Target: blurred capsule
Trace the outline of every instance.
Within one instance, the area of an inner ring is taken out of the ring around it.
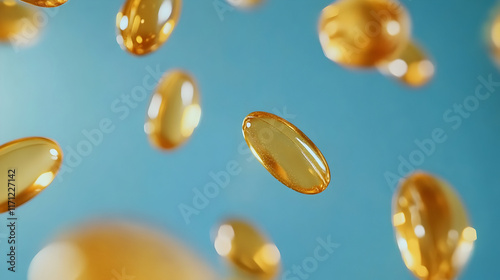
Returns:
[[[218,279],[210,268],[195,254],[178,241],[164,234],[143,226],[120,222],[112,222],[108,221],[86,225],[66,234],[44,248],[33,258],[28,270],[28,280],[67,280],[71,279],[86,280],[134,279],[161,280],[213,280]]]
[[[254,8],[260,5],[263,1],[264,0],[227,0],[228,3],[237,8],[245,9]]]
[[[0,0],[0,41],[9,42],[14,45],[28,45],[34,41],[38,37],[39,31],[39,23],[36,19],[36,9],[24,4],[18,3],[14,0]]]
[[[227,221],[218,227],[216,237],[214,242],[214,246],[218,254],[228,260],[237,271],[234,277],[239,278],[249,278],[244,275],[250,275],[256,277],[256,279],[272,279],[277,275],[280,269],[281,258],[280,253],[275,244],[270,241],[260,232],[251,225],[241,220],[232,219]]]
[[[57,143],[47,138],[37,137],[30,137],[16,140],[0,146],[0,185],[2,190],[0,193],[0,213],[7,212],[13,204],[8,201],[14,201],[16,208],[25,203],[37,195],[51,183],[56,175],[62,163],[63,156],[62,151]],[[15,191],[15,199],[11,196]]]
[[[47,8],[60,6],[61,5],[67,2],[69,0],[21,0],[27,3],[41,7],[47,7]]]
[[[380,71],[385,74],[396,78],[407,85],[414,87],[419,87],[428,83],[434,74],[434,65],[429,58],[421,48],[413,42],[408,42],[405,48],[396,56],[382,63],[379,67]]]
[[[264,112],[253,112],[244,119],[242,128],[244,137],[253,154],[272,175],[286,186],[298,192],[306,194],[316,194],[322,192],[329,185],[330,179],[330,172],[329,167],[324,157],[320,151],[306,135],[291,123],[275,115]]]
[[[491,52],[493,56],[497,63],[498,64],[500,64],[500,10],[497,9],[492,23],[489,36],[490,36],[490,42]]]
[[[117,40],[121,47],[136,55],[144,55],[152,52],[156,50],[167,40],[177,24],[180,16],[182,0],[126,0],[124,5],[121,10],[117,15],[116,19],[117,35]]]
[[[339,0],[323,9],[319,22],[319,38],[325,55],[331,60],[345,66],[356,67],[373,67],[382,60],[403,49],[410,36],[410,22],[409,17],[405,9],[399,2],[390,0]]]
[[[393,221],[397,242],[406,266],[420,279],[455,279],[467,262],[471,254],[476,236],[476,230],[470,226],[465,208],[456,193],[448,184],[429,174],[421,172],[416,172],[408,177],[399,187],[393,198]]]
[[[149,137],[151,143],[159,149],[173,149],[181,145],[188,140],[199,123],[201,117],[200,96],[196,83],[190,75],[180,70],[174,70],[165,74],[155,91],[151,99],[147,113],[146,122],[144,128]]]

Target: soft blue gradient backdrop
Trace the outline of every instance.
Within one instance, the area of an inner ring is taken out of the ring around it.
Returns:
[[[413,140],[428,138],[435,127],[444,128],[449,138],[419,167],[437,174],[449,181],[461,195],[478,233],[475,252],[461,279],[496,279],[499,245],[499,188],[500,96],[495,92],[455,131],[443,119],[443,113],[473,93],[478,82],[477,77],[492,74],[494,80],[500,80],[500,76],[489,56],[484,40],[484,26],[495,3],[491,1],[440,3],[433,1],[404,1],[413,19],[413,35],[435,58],[437,73],[434,81],[422,89],[410,89],[373,71],[354,71],[345,69],[326,59],[322,52],[316,30],[319,13],[330,1],[271,0],[255,12],[230,11],[220,21],[212,1],[184,1],[180,23],[167,43],[155,53],[144,57],[134,57],[121,50],[115,40],[115,16],[123,1],[94,1],[70,0],[50,19],[37,45],[17,52],[7,45],[0,46],[0,143],[28,136],[46,136],[58,141],[66,153],[83,139],[82,130],[97,128],[100,120],[110,118],[116,127],[73,172],[64,174],[62,182],[57,180],[41,194],[18,210],[18,273],[6,272],[5,240],[1,240],[0,275],[1,280],[24,279],[32,257],[59,232],[88,220],[110,215],[137,219],[156,224],[182,239],[222,273],[225,268],[212,246],[210,233],[216,223],[227,217],[237,216],[249,219],[270,235],[281,250],[285,271],[313,254],[317,238],[329,236],[341,246],[311,275],[309,279],[414,279],[404,265],[395,241],[391,221],[391,189],[384,178],[384,171],[397,172],[399,154],[405,157],[416,148]],[[312,196],[299,194],[280,184],[256,161],[250,161],[237,150],[242,141],[241,124],[246,114],[258,110],[285,109],[295,116],[292,121],[314,141],[328,160],[332,171],[332,182],[325,192]],[[149,95],[123,121],[111,108],[112,102],[141,84],[148,66],[165,70],[183,68],[195,75],[201,89],[203,114],[199,127],[186,145],[172,153],[160,153],[149,145],[143,127]],[[224,170],[230,160],[236,160],[242,167],[241,174],[232,177],[229,185],[187,226],[178,209],[180,203],[191,204],[194,188],[202,189],[211,179],[208,172]],[[1,216],[0,234],[6,233],[5,214]]]

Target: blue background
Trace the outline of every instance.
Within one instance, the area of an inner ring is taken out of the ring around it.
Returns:
[[[437,174],[451,183],[461,195],[478,235],[474,254],[461,279],[495,279],[499,249],[499,186],[500,96],[495,92],[455,130],[443,118],[443,113],[474,93],[478,76],[500,78],[485,43],[484,28],[495,1],[455,1],[452,5],[430,1],[404,1],[413,19],[413,35],[435,59],[437,72],[434,80],[422,89],[411,89],[374,71],[352,71],[332,63],[322,53],[317,34],[317,22],[320,12],[330,1],[270,0],[255,12],[227,11],[220,19],[212,1],[184,1],[181,19],[168,42],[156,52],[144,57],[134,57],[121,50],[116,42],[115,17],[123,1],[91,1],[71,0],[48,20],[37,45],[17,51],[6,45],[0,46],[0,143],[28,136],[44,136],[57,140],[66,154],[84,139],[81,131],[95,129],[103,118],[111,119],[115,127],[71,173],[63,174],[63,182],[57,179],[41,194],[18,210],[18,273],[7,273],[4,260],[0,266],[0,279],[25,279],[28,266],[34,255],[58,233],[90,219],[111,215],[142,220],[159,226],[186,242],[222,273],[225,267],[213,248],[210,233],[216,224],[227,217],[242,217],[256,224],[274,240],[281,251],[284,270],[312,255],[318,239],[328,237],[340,245],[326,262],[321,263],[309,279],[414,279],[402,260],[394,238],[391,222],[391,200],[393,191],[384,178],[385,171],[396,173],[400,155],[406,158],[416,148],[415,139],[429,138],[434,127],[445,129],[448,138],[418,168]],[[322,151],[332,169],[332,183],[322,194],[309,196],[294,192],[278,182],[255,160],[247,161],[248,156],[238,149],[242,143],[241,122],[248,113],[258,110],[284,112],[295,115],[290,120],[310,137]],[[147,66],[165,71],[174,68],[184,68],[195,76],[202,94],[202,119],[190,142],[172,154],[159,152],[151,147],[143,130],[149,95],[122,120],[110,107],[113,102],[142,84]],[[180,204],[192,204],[193,188],[200,189],[213,180],[208,173],[223,171],[231,160],[238,162],[242,169],[209,205],[187,225],[178,209]],[[6,227],[1,227],[0,234],[6,234]],[[5,238],[0,245],[5,253]]]

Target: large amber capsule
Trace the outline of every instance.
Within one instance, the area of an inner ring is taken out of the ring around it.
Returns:
[[[124,5],[121,10],[117,15],[116,19],[117,33],[117,40],[120,45],[131,53],[137,55],[144,55],[156,50],[167,40],[177,24],[181,13],[182,0],[126,0]]]
[[[71,279],[86,280],[181,280],[212,280],[219,279],[206,263],[179,241],[161,232],[139,225],[122,222],[113,222],[107,221],[88,224],[72,231],[58,238],[40,251],[33,259],[28,270],[28,280],[67,280]]]
[[[316,194],[321,192],[326,189],[330,181],[330,172],[329,167],[324,157],[320,151],[310,139],[305,134],[292,124],[285,120],[275,115],[264,112],[253,112],[246,117],[243,122],[243,134],[247,143],[254,155],[273,176],[285,185],[294,190],[306,194]]]
[[[455,279],[468,260],[473,249],[473,244],[476,239],[476,230],[470,226],[465,208],[455,191],[445,182],[429,174],[422,172],[417,172],[407,177],[399,187],[393,197],[393,221],[397,242],[406,266],[420,279],[430,280],[445,279],[450,280]]]
[[[249,278],[244,276],[254,276],[254,279],[273,279],[279,273],[281,264],[281,259],[279,251],[275,244],[270,241],[264,234],[259,231],[252,225],[244,221],[235,219],[231,219],[223,223],[217,230],[217,234],[215,239],[214,246],[218,254],[226,259],[235,270],[238,279]]]
[[[69,0],[21,0],[23,1],[30,4],[42,7],[48,7],[48,8],[52,7],[56,7],[61,5],[67,2]]]
[[[0,0],[0,41],[5,41],[7,42],[16,40],[16,35],[21,37],[16,41],[22,43],[25,41],[29,41],[38,35],[38,23],[35,19],[36,11],[35,9],[24,4],[18,3],[14,0]]]
[[[379,67],[380,71],[385,74],[393,77],[399,80],[408,86],[419,87],[427,84],[434,74],[434,66],[427,54],[423,51],[421,47],[412,42],[409,42],[404,49],[394,57],[384,62]]]
[[[399,2],[388,0],[339,0],[323,9],[319,22],[319,37],[325,55],[331,60],[345,66],[358,67],[373,67],[382,60],[402,50],[410,36],[410,19],[405,9]]]
[[[200,96],[198,88],[193,78],[185,72],[178,70],[174,70],[164,75],[151,99],[147,113],[146,122],[144,128],[149,137],[151,143],[159,149],[169,150],[178,147],[188,140],[199,123],[201,117]]]
[[[16,208],[25,203],[37,195],[43,190],[52,182],[62,163],[63,155],[62,151],[58,144],[51,139],[39,137],[30,137],[16,140],[0,146],[0,184],[2,191],[0,193],[0,214],[7,211],[15,204]],[[11,195],[15,192],[15,198]]]

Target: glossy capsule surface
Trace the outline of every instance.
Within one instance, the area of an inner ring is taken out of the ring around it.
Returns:
[[[434,74],[434,64],[420,46],[412,42],[408,42],[407,46],[398,55],[384,63],[380,68],[382,72],[391,76],[399,80],[408,86],[419,87],[428,83]]]
[[[216,236],[214,246],[218,254],[226,259],[236,270],[234,275],[238,275],[238,271],[242,272],[238,278],[245,278],[244,275],[250,275],[256,277],[255,279],[272,279],[277,275],[280,269],[281,258],[280,253],[276,245],[272,242],[252,225],[242,220],[232,219],[225,222],[218,227]]]
[[[163,150],[169,150],[180,146],[190,138],[194,130],[198,125],[201,117],[200,96],[197,85],[193,78],[186,72],[178,70],[174,70],[165,74],[156,89],[151,99],[146,116],[145,131],[149,138],[151,143],[156,147]]]
[[[40,251],[32,260],[28,270],[28,280],[67,280],[71,279],[84,280],[181,280],[214,280],[219,279],[201,258],[179,241],[159,231],[141,225],[125,222],[105,221],[87,224],[61,236]]]
[[[47,8],[60,6],[61,5],[67,2],[69,0],[21,0],[27,3],[41,7],[47,7]]]
[[[26,138],[18,139],[0,146],[0,186],[4,191],[0,192],[0,213],[7,212],[9,208],[8,188],[15,188],[15,207],[17,208],[37,195],[47,187],[52,182],[58,171],[62,163],[63,155],[62,151],[58,144],[51,139],[39,137]]]
[[[330,181],[330,172],[329,167],[324,157],[320,151],[310,139],[305,134],[292,124],[285,120],[275,115],[264,112],[253,112],[246,117],[243,122],[243,134],[247,144],[254,155],[273,176],[285,185],[298,192],[306,194],[316,194],[321,192],[326,189]]]
[[[237,8],[243,9],[247,9],[254,8],[260,5],[265,0],[227,0],[228,3]]]
[[[387,0],[339,0],[323,9],[319,22],[319,37],[324,54],[331,60],[345,66],[354,67],[373,67],[382,60],[400,51],[406,44],[410,36],[410,20],[404,7],[398,2]]]
[[[29,39],[28,36],[22,33],[29,31],[30,37],[36,37],[33,31],[38,34],[38,24],[35,20],[36,10],[30,6],[16,2],[15,0],[0,0],[0,41],[8,42],[15,39],[16,36],[21,36],[22,40],[17,41],[24,41]]]
[[[476,233],[475,229],[470,226],[465,208],[455,191],[446,183],[432,175],[422,172],[417,172],[409,176],[405,180],[399,187],[393,197],[393,224],[398,245],[405,263],[409,270],[413,272],[417,278],[426,280],[449,279],[455,279],[468,260],[473,249]]]
[[[158,49],[170,36],[179,21],[181,10],[182,0],[126,0],[121,10],[117,15],[116,19],[117,35],[117,40],[121,47],[136,55],[144,55],[152,52]]]

